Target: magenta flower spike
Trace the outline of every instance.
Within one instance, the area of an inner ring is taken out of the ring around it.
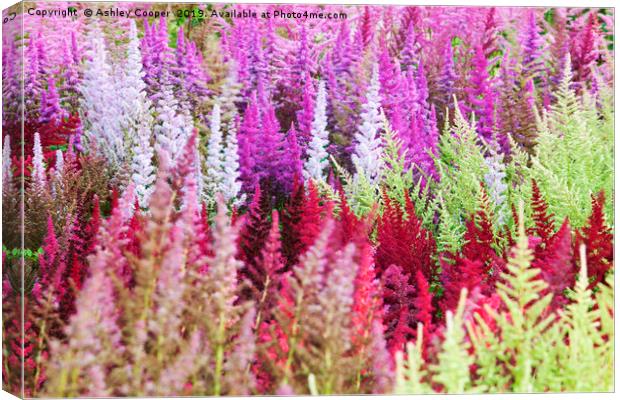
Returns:
[[[48,78],[47,83],[47,90],[42,95],[41,107],[39,119],[39,122],[46,123],[54,121],[59,121],[67,115],[60,105],[60,99],[57,90],[55,80],[52,78]]]
[[[544,61],[543,57],[544,47],[544,40],[539,32],[540,29],[537,24],[536,14],[533,10],[528,13],[527,21],[523,30],[521,42],[522,54],[522,62],[524,70],[524,75],[529,78],[535,79],[539,79],[544,72]]]
[[[477,46],[475,50],[473,61],[473,67],[470,77],[470,83],[466,90],[468,98],[467,109],[476,116],[479,135],[488,141],[492,140],[492,135],[495,125],[495,100],[496,96],[491,84],[491,79],[487,70],[487,60],[481,46]]]
[[[312,80],[310,76],[306,76],[302,96],[302,108],[297,113],[297,120],[299,131],[297,134],[300,145],[301,146],[302,154],[305,154],[307,148],[312,138],[312,124],[314,117],[314,112],[316,91]]]

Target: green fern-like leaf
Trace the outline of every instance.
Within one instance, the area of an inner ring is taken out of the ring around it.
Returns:
[[[383,134],[382,134],[384,145],[383,157],[384,167],[382,171],[382,184],[390,198],[397,200],[401,207],[405,208],[405,200],[404,193],[409,191],[413,186],[413,176],[411,168],[406,168],[405,163],[406,149],[402,150],[402,142],[391,129],[385,120]]]
[[[395,389],[395,394],[417,394],[432,393],[432,389],[426,382],[427,374],[424,368],[424,360],[422,356],[423,332],[423,328],[422,324],[418,324],[416,341],[407,343],[407,359],[405,362],[402,351],[396,354],[396,366]]]
[[[583,244],[580,249],[580,273],[574,290],[569,293],[569,297],[573,300],[561,315],[563,324],[564,334],[568,341],[568,346],[561,355],[563,386],[565,390],[582,392],[587,391],[613,390],[613,363],[608,343],[600,329],[601,323],[601,312],[607,314],[608,310],[594,310],[595,301],[589,288],[585,251]]]
[[[460,248],[462,244],[462,237],[465,231],[464,219],[475,212],[481,183],[484,179],[486,168],[484,156],[484,150],[477,135],[474,121],[466,121],[456,106],[455,122],[452,128],[444,131],[441,136],[438,148],[438,154],[435,158],[435,164],[441,180],[431,189],[439,199],[436,210],[440,216],[440,222],[438,228],[438,251],[444,251],[450,249],[454,251]]]
[[[534,392],[534,376],[536,364],[536,351],[546,339],[544,333],[554,319],[553,315],[544,316],[553,294],[541,295],[548,285],[539,278],[540,270],[532,267],[533,253],[529,246],[529,240],[526,234],[522,216],[523,212],[521,205],[520,215],[519,234],[516,245],[506,267],[507,271],[501,275],[503,281],[497,284],[497,290],[506,311],[499,313],[486,305],[486,311],[493,316],[501,332],[502,341],[498,350],[510,357],[507,364],[507,368],[512,378],[512,390],[520,392]]]
[[[568,217],[573,227],[581,227],[585,223],[590,207],[590,195],[603,190],[607,193],[613,193],[613,152],[608,150],[613,147],[613,109],[609,104],[614,102],[609,96],[603,95],[598,100],[602,104],[600,113],[594,100],[587,94],[577,97],[570,85],[570,70],[566,69],[561,85],[556,94],[557,101],[548,115],[544,115],[538,124],[539,128],[538,142],[527,175],[537,181],[543,195],[549,203],[549,209],[560,221]],[[612,201],[608,201],[605,208],[606,215],[610,221],[613,214]],[[523,185],[523,199],[527,200],[531,194],[528,185]]]
[[[464,393],[471,389],[470,368],[475,358],[469,354],[469,345],[465,339],[465,330],[463,324],[463,315],[467,290],[463,288],[458,306],[454,316],[450,310],[446,316],[446,323],[445,338],[438,356],[438,363],[430,367],[435,373],[433,381],[442,385],[444,389],[447,393]]]

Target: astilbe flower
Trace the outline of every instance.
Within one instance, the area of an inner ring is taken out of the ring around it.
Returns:
[[[210,79],[203,66],[202,54],[198,51],[194,42],[185,39],[184,31],[182,26],[177,33],[176,60],[174,71],[175,78],[179,84],[180,88],[177,92],[181,95],[187,97],[186,102],[195,107],[200,104],[202,98],[205,98],[209,93],[207,85]]]
[[[47,222],[47,232],[42,247],[43,252],[39,256],[39,280],[34,284],[33,291],[35,298],[40,298],[44,296],[51,296],[51,300],[54,304],[54,306],[58,306],[58,299],[63,296],[66,289],[66,282],[61,282],[60,279],[66,266],[62,260],[58,242],[51,216],[49,216]]]
[[[321,205],[321,201],[319,197],[319,193],[317,188],[313,183],[309,183],[307,196],[304,203],[304,210],[301,219],[300,224],[297,228],[300,234],[299,236],[302,246],[300,250],[300,254],[312,245],[322,230],[322,224],[321,217],[327,207],[327,204]]]
[[[106,50],[104,36],[99,25],[95,23],[89,35],[89,40],[92,44],[84,68],[84,77],[80,86],[82,97],[81,105],[83,116],[84,130],[87,148],[97,152],[106,158],[111,167],[118,168],[126,162],[126,149],[118,116],[122,114],[115,90],[112,69],[109,63],[109,56]]]
[[[287,271],[293,266],[297,264],[298,257],[302,247],[299,237],[300,231],[296,228],[299,226],[301,219],[304,214],[304,207],[306,196],[303,181],[298,177],[294,182],[294,186],[281,214],[282,224],[282,251],[286,261]],[[315,216],[316,220],[318,220],[318,216]]]
[[[160,264],[157,272],[156,279],[150,299],[153,309],[147,311],[146,333],[150,336],[157,338],[156,350],[165,353],[173,353],[178,343],[182,341],[181,330],[183,323],[180,305],[183,301],[187,282],[184,278],[186,271],[183,267],[186,262],[186,254],[183,244],[185,239],[183,229],[178,225],[172,225],[165,219],[158,221],[148,221],[144,230],[145,236],[160,243],[160,253],[157,258]],[[169,243],[163,244],[162,241],[167,239]]]
[[[55,156],[55,162],[54,166],[52,170],[54,183],[55,183],[59,182],[62,178],[64,170],[64,159],[63,152],[59,149],[55,151],[56,158]],[[53,191],[55,192],[55,187],[52,187]]]
[[[387,347],[392,355],[398,351],[402,351],[406,342],[415,336],[415,312],[414,305],[415,289],[413,285],[409,283],[410,277],[404,273],[401,267],[393,264],[384,271],[381,279],[382,283],[382,296],[385,309],[383,314],[383,322],[385,326],[385,338],[387,342]]]
[[[259,141],[258,137],[260,130],[260,117],[259,110],[255,94],[254,94],[245,110],[242,123],[240,127],[238,136],[241,179],[243,183],[243,191],[250,194],[255,188],[255,186],[259,183],[257,177],[253,172],[256,163],[254,155],[256,145]]]
[[[298,135],[293,122],[286,136],[287,156],[290,161],[286,163],[287,171],[285,171],[287,177],[293,182],[303,176],[303,151],[299,144]],[[291,187],[291,191],[294,187],[294,183]]]
[[[346,384],[349,378],[342,371],[358,372],[358,368],[353,368],[358,360],[347,355],[351,347],[351,312],[353,300],[355,273],[357,265],[354,261],[355,246],[351,244],[338,250],[330,249],[328,238],[334,228],[334,220],[327,221],[322,232],[315,242],[303,256],[284,286],[285,292],[277,314],[277,321],[287,337],[289,357],[292,357],[294,365],[302,363],[308,366],[308,370],[315,377],[317,392],[327,394],[336,392],[341,393],[348,391]],[[306,391],[308,378],[305,374],[291,382],[299,390]],[[285,367],[280,373],[287,377],[290,372]]]
[[[380,321],[376,320],[372,322],[372,331],[371,335],[372,339],[370,350],[372,373],[372,393],[377,394],[390,392],[392,390],[394,378],[394,363],[392,358],[387,349],[387,344],[384,335],[384,327]]]
[[[362,123],[359,128],[359,132],[355,136],[355,151],[351,158],[356,168],[356,174],[363,174],[369,182],[375,183],[380,176],[380,171],[382,167],[381,155],[382,147],[380,132],[382,125],[379,109],[381,105],[378,64],[373,67],[370,83],[366,95],[366,99],[361,116]]]
[[[331,61],[334,68],[334,73],[339,74],[348,71],[351,66],[357,61],[356,58],[357,54],[354,54],[351,48],[351,39],[350,24],[343,21],[340,25],[335,41],[335,44],[331,53],[332,57]]]
[[[33,156],[32,163],[33,170],[32,173],[33,182],[32,183],[33,187],[36,191],[40,191],[44,190],[47,186],[46,168],[44,164],[43,150],[41,144],[40,136],[38,132],[34,136]]]
[[[141,41],[142,61],[145,73],[144,80],[147,84],[149,97],[155,103],[163,94],[164,87],[172,84],[173,70],[176,65],[174,54],[168,43],[168,30],[166,18],[161,17],[158,26],[154,20],[151,26],[146,18],[144,21],[144,36]]]
[[[262,192],[260,185],[257,185],[251,202],[246,213],[242,218],[238,240],[239,257],[244,263],[241,274],[252,282],[253,287],[249,289],[250,293],[245,293],[245,295],[251,298],[255,294],[251,292],[257,287],[261,288],[264,281],[258,278],[258,281],[254,281],[253,274],[260,269],[261,257],[261,251],[268,237],[271,225],[268,219],[270,215],[271,204],[268,195]]]
[[[31,302],[28,297],[23,297],[18,294],[20,290],[7,290],[3,288],[3,325],[4,341],[3,350],[5,354],[6,360],[3,364],[3,389],[27,396],[36,395],[44,385],[46,378],[45,372],[38,367],[37,359],[45,360],[50,356],[46,350],[40,351],[38,344],[40,342],[39,333],[35,324],[37,316],[33,315]],[[22,306],[24,312],[22,317]]]
[[[270,89],[267,78],[269,69],[264,56],[264,51],[260,35],[255,26],[250,34],[248,50],[248,84],[244,86],[246,93],[246,95],[255,91],[258,95],[258,99],[262,102],[268,99]]]
[[[146,85],[142,79],[144,75],[135,21],[131,20],[129,28],[129,40],[127,52],[127,61],[123,70],[123,74],[120,78],[119,89],[123,95],[123,100],[121,104],[123,115],[119,116],[121,129],[129,138],[132,152],[131,167],[131,178],[135,186],[140,208],[146,208],[153,189],[152,186],[155,180],[155,168],[152,161],[154,154],[151,141],[153,124],[152,111],[152,105],[146,94]]]
[[[116,305],[112,275],[121,269],[124,259],[121,253],[123,224],[122,208],[117,207],[100,232],[99,241],[95,254],[90,258],[90,274],[76,300],[76,310],[65,330],[66,335],[72,338],[70,342],[61,344],[55,341],[51,345],[51,355],[48,367],[49,375],[47,387],[50,392],[59,395],[89,395],[102,396],[111,394],[108,388],[97,385],[91,387],[93,375],[101,365],[110,366],[114,359],[108,349],[122,350],[121,333],[118,323],[118,310]],[[63,383],[65,373],[72,378],[68,385]],[[133,195],[131,187],[127,191],[126,198],[129,199]]]
[[[202,175],[200,154],[198,150],[198,132],[195,128],[191,133],[181,151],[181,156],[176,160],[176,165],[172,174],[173,188],[180,193],[182,210],[187,210],[190,215],[195,214],[200,207],[201,202],[200,198],[203,189],[202,186],[203,179]],[[166,154],[160,154],[160,164],[168,165],[170,161],[166,158]]]
[[[166,84],[162,86],[161,96],[157,99],[155,108],[157,112],[158,116],[154,130],[156,140],[155,149],[159,152],[165,152],[173,167],[181,153],[186,142],[194,128],[193,122],[187,110],[181,108],[175,97],[171,86]]]
[[[374,328],[372,324],[376,321],[382,321],[382,299],[380,287],[374,268],[372,254],[372,248],[369,243],[357,245],[357,262],[359,267],[357,271],[354,283],[354,289],[351,320],[352,320],[352,343],[354,351],[363,354],[367,351],[370,344],[369,339],[373,333]],[[338,229],[342,229],[342,223]]]
[[[551,66],[551,73],[549,77],[549,89],[555,88],[561,81],[564,64],[565,55],[570,52],[570,40],[567,19],[567,13],[565,9],[559,8],[553,13],[553,25],[552,23],[553,40],[549,47]],[[550,94],[546,94],[548,103],[550,100]]]
[[[528,234],[533,234],[542,239],[543,243],[548,243],[555,232],[555,218],[554,214],[548,211],[548,205],[541,193],[537,183],[533,178],[531,184],[532,195],[531,202],[533,211],[532,218],[535,226],[528,230]]]
[[[233,123],[238,114],[237,104],[241,103],[243,100],[240,94],[241,86],[238,80],[237,66],[235,61],[232,60],[228,62],[228,67],[227,74],[221,86],[221,92],[218,98],[221,106],[221,116],[222,122],[229,125]]]
[[[391,373],[391,361],[383,335],[383,301],[380,282],[377,278],[373,262],[373,251],[372,246],[368,239],[369,221],[358,220],[345,203],[341,205],[340,218],[336,226],[337,236],[341,236],[339,246],[346,246],[347,242],[355,244],[357,250],[353,257],[357,267],[354,285],[353,302],[351,312],[351,337],[352,353],[359,361],[357,366],[358,374],[358,379],[365,392],[381,390],[383,384],[390,381]]]
[[[354,244],[350,244],[343,249],[341,254],[335,254],[336,260],[328,269],[329,273],[324,276],[324,286],[318,298],[318,305],[324,318],[318,326],[313,326],[312,322],[313,316],[317,323],[318,314],[310,315],[310,320],[304,321],[306,331],[311,337],[325,339],[325,350],[331,355],[346,354],[352,347],[351,341],[352,337],[350,319],[353,302],[354,282],[357,266],[353,260],[355,249]],[[342,384],[338,380],[344,379],[336,375],[339,370],[337,359],[334,366],[328,357],[321,357],[324,365],[320,373],[325,375],[321,377],[326,381],[322,383],[324,392],[330,393],[336,387]],[[332,220],[325,225],[327,231]]]
[[[603,210],[605,203],[605,195],[602,190],[597,196],[592,196],[592,209],[591,214],[585,226],[576,232],[575,245],[575,258],[579,252],[576,250],[581,244],[585,244],[586,248],[586,257],[588,269],[588,276],[591,281],[588,287],[591,288],[603,281],[608,270],[612,269],[613,263],[613,236],[611,228],[607,225]]]
[[[533,266],[541,270],[541,276],[548,286],[544,293],[553,293],[553,298],[550,306],[553,310],[561,307],[567,303],[567,299],[564,295],[565,290],[574,286],[575,282],[575,278],[573,262],[573,257],[572,241],[570,228],[567,218],[558,231],[547,242],[543,251],[537,251],[539,254],[533,262]]]
[[[133,148],[132,165],[132,180],[136,188],[136,192],[138,199],[140,208],[146,208],[153,190],[153,186],[155,179],[155,167],[152,160],[154,155],[154,151],[150,143],[151,137],[151,132],[146,124],[140,124],[135,139],[135,144]]]
[[[242,303],[237,305],[238,293],[238,275],[242,270],[244,263],[236,258],[237,250],[236,244],[238,233],[236,226],[231,226],[226,214],[226,208],[222,201],[218,201],[218,210],[213,231],[213,246],[215,253],[213,257],[209,257],[208,262],[209,267],[204,283],[207,295],[205,306],[208,315],[212,316],[209,330],[210,340],[216,348],[212,349],[215,355],[214,380],[213,394],[219,395],[223,389],[230,393],[235,393],[234,382],[222,382],[222,374],[226,367],[222,357],[225,350],[227,336],[232,347],[230,351],[238,350],[234,344],[239,343],[246,354],[251,350],[248,341],[247,326],[248,322],[242,323],[241,334],[236,340],[231,340],[235,331],[231,332],[226,328],[244,319],[240,315],[246,307]],[[249,365],[241,365],[245,374],[244,380],[252,379]],[[243,314],[251,321],[253,317],[247,317],[247,313],[254,313],[251,309]],[[246,355],[246,360],[250,359],[250,353]]]
[[[404,26],[406,28],[402,31],[404,38],[404,43],[400,52],[401,66],[402,69],[407,70],[411,68],[415,68],[420,59],[421,45],[419,42],[420,37],[416,29],[416,24],[419,23],[419,16],[411,18]]]
[[[307,101],[307,97],[313,92],[311,76],[315,68],[315,60],[311,53],[310,46],[306,24],[300,24],[296,39],[297,39],[296,49],[290,52],[290,59],[287,64],[291,65],[289,71],[285,72],[286,76],[282,83],[285,86],[282,91],[287,100],[293,104],[285,106],[283,110],[283,114],[295,115],[295,109],[298,112],[312,112],[312,110],[303,110],[299,110],[299,104]],[[282,123],[290,123],[286,116]],[[308,130],[303,134],[309,134]]]
[[[11,143],[10,136],[6,135],[3,142],[2,163],[2,175],[3,189],[3,193],[7,192],[11,186],[12,182],[12,176],[13,176],[11,160]]]
[[[250,308],[243,317],[240,324],[239,335],[234,349],[226,360],[224,367],[224,380],[225,386],[229,388],[228,395],[248,395],[252,393],[256,385],[256,379],[253,373],[250,369],[253,364],[256,344],[253,330],[255,322],[255,313],[254,308]]]
[[[502,155],[494,149],[492,149],[489,155],[484,159],[488,169],[484,176],[485,183],[487,187],[497,215],[497,220],[500,225],[504,222],[506,210],[506,191],[509,186],[505,183],[506,175],[506,170]]]
[[[405,106],[403,98],[400,68],[392,61],[386,42],[382,39],[382,49],[379,57],[378,64],[379,78],[380,88],[379,92],[381,99],[382,108],[385,112],[388,119],[392,120],[397,109]]]
[[[480,190],[480,196],[477,210],[466,223],[466,231],[464,236],[465,244],[462,249],[463,254],[467,257],[480,259],[486,264],[491,264],[496,253],[493,247],[495,243],[495,238],[493,226],[493,214],[489,197],[482,184]]]
[[[271,190],[270,195],[283,196],[290,192],[292,183],[292,164],[296,162],[287,150],[286,139],[280,131],[280,126],[275,113],[275,107],[268,105],[262,115],[262,119],[261,124],[262,134],[255,147],[256,148],[254,173],[262,184],[267,182]]]
[[[415,73],[416,96],[415,98],[417,110],[420,114],[422,119],[425,123],[425,126],[430,123],[429,118],[431,109],[429,101],[429,92],[427,76],[425,70],[424,64],[421,60]]]
[[[64,262],[67,264],[66,271],[63,278],[68,282],[68,287],[61,300],[61,317],[66,321],[75,311],[75,299],[82,287],[87,275],[87,262],[83,259],[94,252],[97,241],[96,238],[101,222],[100,208],[98,196],[95,195],[93,201],[93,210],[90,218],[87,222],[85,217],[86,213],[84,209],[76,216],[70,228],[67,248],[63,251]]]
[[[521,33],[521,41],[522,63],[524,69],[523,73],[526,79],[532,79],[537,80],[541,79],[544,72],[544,62],[543,58],[544,46],[544,40],[541,36],[537,24],[536,14],[534,11],[530,11],[527,16],[527,21]]]
[[[374,36],[373,29],[373,22],[369,6],[365,6],[363,15],[362,13],[362,18],[360,22],[359,28],[363,41],[364,47],[368,46],[372,41]]]
[[[22,58],[18,54],[16,44],[11,33],[7,30],[4,36],[5,39],[2,46],[2,79],[4,83],[2,90],[2,103],[3,107],[2,118],[2,126],[6,127],[9,122],[15,119],[20,112],[22,106],[20,99],[21,86],[20,85],[19,77],[22,67],[16,62]]]
[[[354,44],[349,31],[348,24],[343,22],[333,47],[327,55],[323,65],[322,74],[325,78],[330,93],[328,109],[328,116],[329,124],[332,130],[340,132],[347,146],[352,139],[358,124],[358,113],[360,109],[359,98],[363,89],[355,83],[362,72],[362,47]],[[348,159],[349,149],[343,146],[340,150],[345,159]]]
[[[63,81],[60,88],[61,102],[69,106],[69,112],[77,112],[79,104],[77,96],[79,92],[79,86],[81,82],[80,69],[79,67],[82,61],[82,52],[78,45],[76,31],[72,30],[69,37],[64,39],[63,44],[63,60],[62,64],[63,70],[62,75]]]
[[[417,271],[415,275],[415,285],[417,293],[414,300],[415,314],[415,318],[418,324],[423,324],[423,339],[428,343],[434,328],[433,321],[433,314],[434,310],[433,301],[433,296],[430,290],[429,282],[424,276],[421,271]]]
[[[492,313],[494,311],[502,310],[503,306],[500,296],[495,292],[488,296],[482,294],[480,288],[476,287],[470,293],[467,298],[463,315],[464,321],[472,323],[477,321],[479,317],[494,334],[498,332],[497,323]]]
[[[486,14],[484,22],[484,27],[481,36],[480,44],[484,53],[485,57],[490,58],[498,50],[498,39],[500,28],[499,24],[497,20],[497,10],[495,7],[491,7]]]
[[[261,252],[261,258],[259,263],[255,267],[249,266],[248,272],[254,286],[252,288],[256,302],[258,316],[256,321],[270,321],[272,317],[272,309],[275,305],[277,301],[277,296],[284,267],[284,261],[281,250],[279,219],[278,212],[274,210],[271,215],[271,227],[263,248]]]
[[[185,267],[188,255],[185,250],[185,220],[181,217],[173,224],[173,192],[164,177],[169,174],[167,161],[164,156],[150,204],[150,214],[144,223],[135,224],[135,215],[129,223],[129,230],[133,231],[126,239],[134,249],[127,249],[133,254],[134,272],[130,280],[125,280],[125,286],[132,291],[123,295],[131,299],[127,304],[121,303],[124,315],[135,315],[128,319],[132,335],[126,339],[128,355],[135,364],[131,386],[123,388],[124,393],[139,393],[166,394],[169,388],[153,384],[158,374],[162,383],[167,382],[174,385],[184,385],[190,377],[202,364],[198,361],[178,369],[168,376],[159,375],[158,370],[161,366],[153,360],[159,359],[160,364],[165,358],[172,365],[190,356],[181,351],[176,361],[169,358],[183,347],[181,329],[184,297],[188,282],[186,278],[188,271]],[[190,339],[189,347],[197,347],[191,342],[201,336],[200,331],[189,325]],[[189,213],[192,205],[189,201],[183,212]],[[190,168],[183,173],[193,180]],[[187,190],[195,192],[195,184]],[[133,240],[129,236],[135,236]]]
[[[295,186],[282,214],[282,252],[286,259],[287,270],[297,263],[299,258],[315,241],[322,229],[323,222],[322,219],[323,208],[320,203],[318,192],[316,187],[311,181],[308,185],[307,190],[301,181],[296,180]]]
[[[307,179],[313,179],[317,181],[325,181],[325,177],[324,172],[329,163],[328,159],[329,155],[327,151],[327,147],[329,143],[329,133],[327,130],[326,101],[326,90],[324,81],[319,81],[316,101],[314,107],[314,115],[310,135],[310,141],[306,152],[307,159],[304,165],[304,177]]]
[[[514,141],[528,152],[532,154],[538,133],[536,123],[536,115],[534,85],[532,78],[522,77],[519,70],[519,65],[516,59],[512,58],[506,53],[501,63],[499,70],[499,97],[497,110],[497,114],[502,123],[502,129],[506,129],[506,136],[510,135]],[[499,150],[505,151],[505,146]]]
[[[46,91],[43,91],[41,95],[41,102],[39,116],[39,123],[47,123],[53,120],[59,120],[65,117],[66,112],[60,107],[60,100],[56,86],[56,81],[52,78],[48,78]]]
[[[41,94],[43,90],[44,82],[44,77],[46,73],[45,66],[45,55],[44,42],[40,31],[35,34],[31,34],[24,50],[24,68],[23,66],[25,80],[24,85],[24,98],[25,114],[30,116],[39,110],[36,106],[40,100]]]
[[[136,202],[134,208],[135,211],[129,220],[126,222],[127,228],[122,237],[127,241],[124,249],[127,254],[135,255],[137,257],[141,255],[140,237],[144,229],[145,222],[144,215]],[[124,281],[131,286],[133,283],[135,276],[129,268],[130,267],[126,266],[125,267],[120,275]]]
[[[387,164],[386,170],[394,166],[390,160],[395,156],[402,157],[402,166],[413,172],[412,179],[417,180],[421,178],[425,186],[428,177],[436,175],[430,154],[436,153],[436,144],[437,138],[432,138],[439,132],[433,131],[434,126],[426,116],[427,110],[420,107],[417,85],[410,70],[404,78],[404,90],[409,93],[403,103],[411,106],[406,110],[402,106],[396,109],[390,122],[391,126],[386,126],[384,141],[385,151],[382,157]],[[392,129],[397,135],[394,139],[398,141],[397,153],[393,153],[393,144],[388,137],[393,134]],[[383,176],[390,175],[384,168]]]
[[[580,90],[585,90],[587,84],[591,78],[591,69],[599,57],[600,51],[600,41],[601,41],[597,17],[594,11],[590,11],[585,25],[582,30],[573,36],[570,47],[570,55],[572,62],[572,67],[574,72],[574,80]]]
[[[221,187],[225,176],[222,168],[223,162],[223,140],[221,128],[221,121],[220,106],[217,102],[212,109],[209,128],[210,134],[207,146],[206,173],[204,177],[205,181],[205,193],[208,197],[210,203],[214,202],[214,196],[222,191]]]
[[[287,357],[290,349],[287,336],[277,320],[273,320],[269,322],[262,321],[256,330],[257,344],[261,350],[258,351],[256,362],[252,368],[256,375],[256,384],[257,388],[260,393],[271,393],[275,391],[280,377],[278,372],[282,370],[286,371]],[[287,284],[287,279],[282,279],[282,288],[279,293],[277,313],[282,313],[291,318],[292,299],[290,299],[290,288]],[[292,388],[288,387],[289,391],[292,392]],[[282,296],[284,292],[288,297]],[[283,276],[288,276],[289,272]]]
[[[464,288],[471,290],[479,286],[482,282],[484,275],[485,268],[482,260],[465,258],[457,255],[451,263],[442,259],[440,263],[442,271],[440,279],[444,289],[443,296],[440,302],[440,306],[443,313],[455,310],[459,301],[461,290]]]
[[[235,206],[243,202],[245,198],[245,194],[241,194],[242,183],[241,180],[239,150],[237,135],[237,130],[236,126],[239,122],[235,121],[229,125],[229,127],[226,138],[226,146],[223,150],[223,162],[222,166],[223,174],[223,179],[221,187],[224,198],[227,202],[232,202]]]
[[[482,295],[489,295],[494,291],[495,283],[505,267],[505,262],[496,252],[496,240],[493,228],[493,218],[490,206],[490,201],[485,190],[481,187],[479,206],[476,212],[466,222],[466,231],[464,235],[465,242],[460,253],[440,255],[440,262],[442,270],[440,279],[444,288],[443,298],[440,303],[443,312],[456,309],[461,291],[464,287],[470,292],[478,287]]]
[[[205,357],[205,354],[210,350],[205,344],[203,334],[197,330],[192,333],[188,342],[187,347],[183,348],[177,359],[162,372],[160,378],[160,385],[171,393],[190,395],[191,384],[188,383],[188,379],[196,372],[196,366],[200,364],[199,357]]]
[[[380,275],[392,265],[399,265],[412,281],[416,271],[421,271],[429,281],[434,275],[434,263],[432,259],[436,246],[432,233],[424,228],[416,215],[414,207],[408,194],[405,195],[406,206],[404,211],[395,200],[389,198],[384,193],[384,211],[378,223],[377,232],[378,245],[376,251],[375,259],[377,270]]]
[[[473,67],[471,73],[469,87],[465,88],[468,97],[468,110],[475,113],[478,124],[478,131],[481,137],[490,143],[493,139],[493,132],[496,127],[495,110],[495,103],[496,95],[491,85],[491,79],[487,70],[488,62],[481,46],[477,46],[474,51],[473,61]]]
[[[315,96],[318,102],[317,94],[312,80],[309,76],[305,78],[305,83],[303,89],[301,104],[301,109],[297,111],[296,116],[299,132],[298,139],[302,149],[302,153],[305,155],[313,137],[313,126],[315,123]],[[317,132],[325,130],[327,123],[326,118],[326,112],[325,108],[326,104],[326,99],[324,94],[323,97],[323,105],[324,109],[323,111],[324,117],[319,117],[319,121],[323,121],[322,126],[318,126]],[[319,83],[319,89],[321,84],[321,80]]]
[[[295,53],[291,42],[287,42],[279,33],[278,31],[284,24],[276,22],[274,19],[269,19],[266,24],[265,51],[266,60],[269,66],[272,82],[278,80],[274,77],[279,73],[282,74],[282,70],[289,65],[287,55],[293,56]],[[311,56],[305,59],[307,69],[314,70],[314,60]],[[308,25],[302,24],[301,28],[306,28],[311,36],[317,29],[317,27],[311,28]],[[312,53],[312,48],[313,40],[307,41],[308,53]],[[301,31],[298,37],[292,36],[289,38],[296,41],[301,41]],[[265,7],[272,12],[278,7],[274,5]],[[301,42],[297,49],[301,51]]]
[[[451,40],[447,39],[445,42],[442,54],[441,72],[436,83],[439,94],[439,102],[438,115],[444,120],[448,117],[445,113],[447,107],[450,111],[454,106],[454,101],[453,97],[456,92],[456,84],[458,77],[455,70],[454,57],[454,53]]]

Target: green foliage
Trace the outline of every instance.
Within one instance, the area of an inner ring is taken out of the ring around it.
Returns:
[[[412,167],[406,167],[405,162],[407,150],[402,148],[402,142],[390,127],[386,120],[384,120],[383,140],[384,146],[383,155],[382,159],[385,167],[382,169],[381,186],[385,191],[389,198],[397,201],[403,211],[406,207],[405,193],[409,193],[418,217],[427,229],[435,229],[432,222],[435,212],[435,200],[430,195],[430,185],[423,185],[422,177],[414,184]],[[382,199],[379,198],[375,200],[381,204]]]
[[[436,167],[440,175],[440,180],[434,189],[438,200],[438,212],[440,216],[437,239],[438,250],[458,249],[462,244],[462,237],[465,231],[464,219],[476,210],[481,181],[486,167],[482,147],[479,142],[474,121],[467,122],[456,106],[456,112],[454,125],[451,129],[447,129],[442,133],[438,147],[438,155],[435,159]]]
[[[342,178],[344,183],[343,188],[350,205],[356,216],[361,217],[367,215],[378,201],[379,197],[379,190],[377,185],[373,185],[363,174],[358,174],[356,178],[355,178],[350,174],[332,157],[331,158],[335,169]]]
[[[613,369],[613,329],[611,338],[605,339],[606,333],[601,328],[601,320],[609,318],[610,309],[604,306],[596,309],[596,303],[588,286],[588,280],[585,250],[583,244],[580,249],[580,256],[581,264],[579,278],[574,289],[568,294],[572,301],[561,315],[563,337],[567,338],[570,345],[559,354],[559,364],[563,366],[560,376],[564,387],[571,391],[584,392],[600,391],[602,389],[612,390],[614,386],[613,377],[610,373]],[[604,298],[609,292],[609,287],[603,289],[602,304],[608,304]]]
[[[517,241],[501,279],[497,285],[497,293],[502,303],[492,308],[487,303],[484,307],[485,318],[477,311],[462,312],[471,309],[462,296],[454,319],[448,314],[444,338],[435,362],[423,364],[421,338],[415,345],[408,344],[408,361],[403,361],[402,354],[397,355],[397,364],[395,393],[431,393],[438,383],[448,393],[481,392],[579,392],[612,391],[614,387],[613,327],[613,277],[611,273],[593,292],[588,287],[585,247],[581,248],[580,274],[575,286],[568,294],[571,302],[565,309],[555,312],[549,309],[552,294],[546,292],[547,285],[541,278],[539,269],[532,267],[534,254],[525,231],[523,209],[521,205]],[[463,319],[467,329],[463,330]]]
[[[544,316],[553,294],[542,295],[547,285],[539,276],[540,270],[532,267],[533,251],[529,247],[529,240],[525,233],[524,223],[520,222],[517,242],[506,268],[507,272],[502,275],[502,280],[497,285],[498,294],[502,300],[506,311],[499,313],[487,306],[486,311],[493,316],[502,334],[502,339],[498,347],[500,359],[505,362],[507,371],[512,377],[512,388],[518,392],[532,392],[534,388],[535,355],[545,348],[545,344],[543,333],[553,321],[554,315]],[[504,359],[511,355],[511,360]]]
[[[601,105],[601,111],[597,113],[596,100],[586,95],[579,98],[571,88],[571,77],[570,69],[566,69],[561,83],[556,94],[557,103],[552,106],[550,112],[544,115],[539,123],[539,133],[538,142],[527,173],[530,177],[536,179],[543,195],[549,203],[549,208],[561,222],[567,216],[573,227],[584,226],[590,207],[591,194],[603,190],[609,195],[613,190],[613,152],[608,150],[614,146],[614,135],[613,122],[614,118],[613,103],[608,93],[608,89],[603,88],[598,100]],[[606,218],[612,222],[613,211],[612,195],[605,208]],[[524,185],[525,198],[529,197],[529,188]]]
[[[466,333],[463,324],[463,315],[467,290],[463,288],[457,309],[453,316],[451,311],[447,312],[446,319],[445,338],[442,344],[436,365],[431,366],[431,370],[435,372],[434,382],[441,384],[445,391],[449,393],[464,393],[470,389],[470,367],[473,362],[473,357],[469,353],[469,344],[465,339]]]
[[[397,201],[404,210],[405,206],[405,198],[404,194],[413,188],[413,176],[411,168],[405,167],[405,160],[407,149],[402,150],[402,142],[391,129],[385,121],[385,127],[382,134],[384,144],[383,157],[384,167],[382,171],[382,183],[389,197]]]
[[[22,249],[23,248],[18,248],[8,249],[3,244],[2,249],[3,253],[6,255],[7,259],[19,259],[23,256],[25,259],[29,259],[34,261],[38,261],[39,255],[43,253],[43,249],[39,248],[34,251],[31,249],[26,248]]]
[[[463,393],[471,389],[470,368],[475,358],[468,353],[470,345],[466,339],[466,331],[464,327],[463,320],[467,290],[463,289],[456,312],[448,311],[446,318],[446,325],[440,351],[437,357],[437,361],[431,364],[425,363],[422,354],[423,332],[422,325],[418,324],[417,339],[416,343],[408,343],[407,348],[408,356],[405,362],[402,353],[396,354],[396,369],[395,392],[399,394],[413,394],[432,393],[432,387],[429,382],[441,386],[446,393]]]
[[[414,394],[431,393],[432,389],[426,382],[427,373],[423,368],[424,364],[424,360],[422,356],[423,332],[423,328],[422,324],[418,324],[417,335],[418,339],[414,342],[407,343],[407,359],[405,362],[402,351],[396,354],[396,367],[395,394]]]

